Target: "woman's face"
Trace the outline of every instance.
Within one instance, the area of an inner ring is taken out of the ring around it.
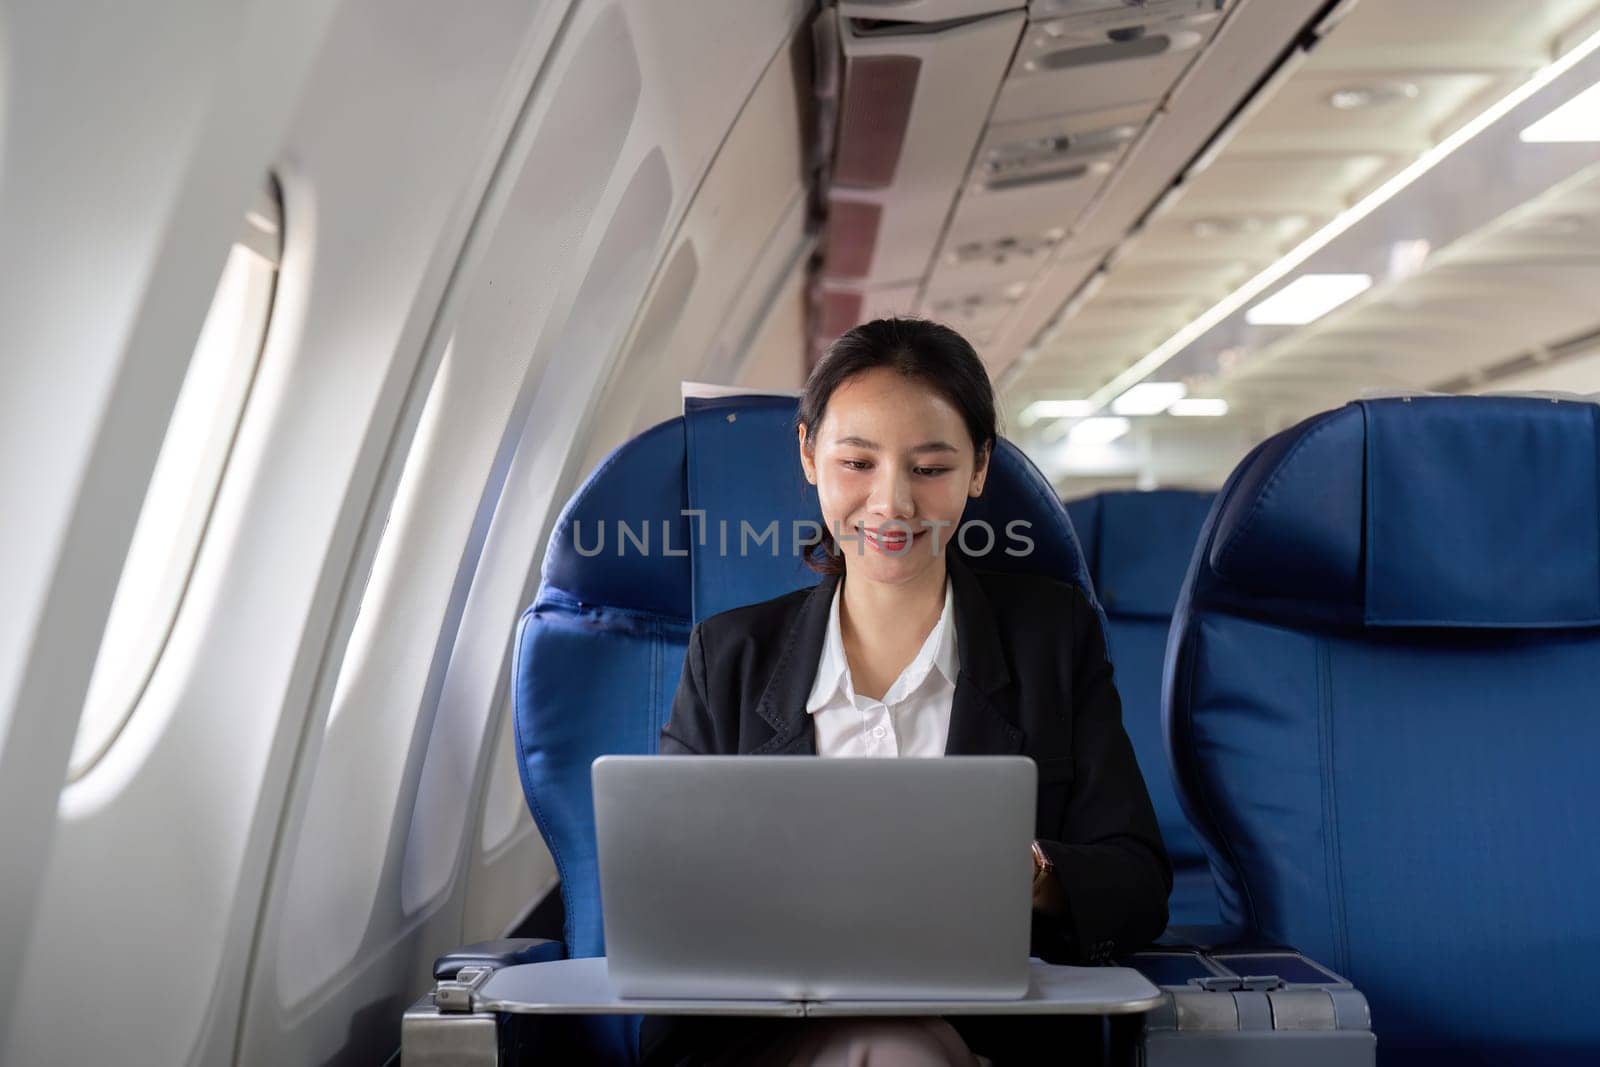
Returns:
[[[944,566],[943,554],[953,542],[968,497],[980,494],[986,474],[987,456],[980,463],[959,409],[930,387],[883,367],[851,377],[833,391],[813,441],[808,442],[804,426],[799,431],[802,463],[808,480],[817,486],[824,521],[836,537],[849,575],[892,584],[906,583]]]

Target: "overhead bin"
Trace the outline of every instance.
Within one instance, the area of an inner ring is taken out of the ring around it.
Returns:
[[[947,24],[907,24],[843,17],[839,32],[844,68],[822,275],[827,282],[847,282],[856,287],[920,284],[927,274],[952,205],[982,133],[988,113],[1025,24],[1024,12],[1016,10]],[[902,18],[911,4],[846,5],[849,12],[867,6],[879,11],[879,18]]]
[[[1032,23],[1019,49],[1012,73],[995,104],[994,122],[1011,122],[1160,100],[1208,41],[1221,18],[1222,0],[1161,0],[1132,7],[1103,0],[1062,0],[1058,3],[1035,5],[1034,18],[1041,19],[1047,9],[1060,15]]]

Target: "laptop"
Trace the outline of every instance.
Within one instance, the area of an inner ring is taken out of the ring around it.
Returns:
[[[832,1000],[1017,999],[1027,991],[1036,767],[1022,756],[879,759],[714,756],[605,757],[595,760],[592,771],[604,929],[610,982],[618,996],[635,998]]]

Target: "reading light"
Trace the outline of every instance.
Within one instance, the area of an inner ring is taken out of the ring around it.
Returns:
[[[1217,417],[1226,415],[1229,409],[1227,401],[1219,398],[1185,398],[1176,401],[1169,407],[1167,413],[1175,416],[1196,417]]]
[[[1030,426],[1042,419],[1080,417],[1091,415],[1095,409],[1088,401],[1080,399],[1040,400],[1029,404],[1020,414],[1020,420],[1023,426]]]
[[[1600,48],[1600,30],[1596,30],[1559,58],[1538,70],[1531,77],[1454,131],[1400,171],[1183,327],[1139,360],[1122,371],[1093,394],[1090,399],[1102,404],[1131,384],[1148,376],[1197,339],[1292,271],[1508,113]]]
[[[1366,274],[1308,274],[1300,277],[1248,310],[1245,316],[1247,323],[1254,325],[1305,325],[1316,320],[1369,288],[1372,282],[1371,276]]]
[[[1337,110],[1346,111],[1367,109],[1405,100],[1416,99],[1420,91],[1414,83],[1396,81],[1344,87],[1334,91],[1328,96],[1328,104]]]
[[[1108,444],[1120,438],[1129,432],[1131,422],[1126,418],[1111,416],[1100,416],[1086,419],[1074,425],[1068,436],[1068,446],[1099,445]]]
[[[1527,143],[1568,143],[1600,141],[1600,83],[1579,93],[1521,131],[1520,140]]]
[[[1134,386],[1111,402],[1111,409],[1115,415],[1154,415],[1166,410],[1176,401],[1182,399],[1188,390],[1182,381],[1147,381]]]

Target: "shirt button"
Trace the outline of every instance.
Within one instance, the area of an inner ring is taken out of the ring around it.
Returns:
[[[874,726],[871,732],[874,738],[881,739],[885,737],[887,732],[883,725]]]

